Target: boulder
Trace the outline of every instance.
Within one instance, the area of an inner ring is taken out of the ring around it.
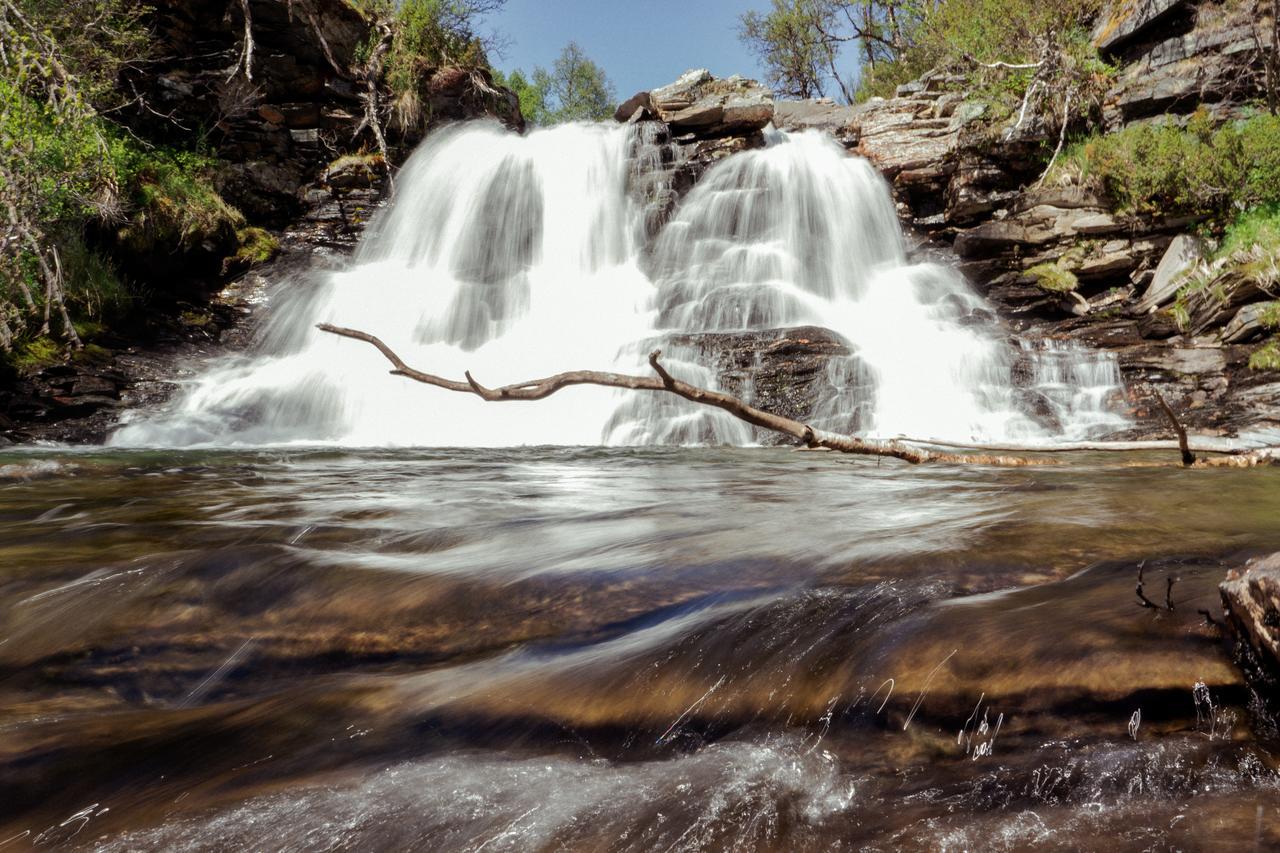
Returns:
[[[756,331],[696,333],[674,336],[668,345],[684,348],[696,355],[698,362],[713,367],[720,388],[768,411],[798,420],[809,421],[814,415],[819,402],[830,393],[827,381],[828,366],[833,359],[847,358],[852,353],[846,341],[836,333],[822,327],[807,326]],[[789,443],[785,438],[761,432],[759,438],[768,444]]]
[[[687,72],[672,84],[652,90],[648,96],[653,110],[675,135],[690,135],[696,138],[712,138],[753,133],[762,129],[772,121],[774,113],[773,94],[756,82],[737,76],[721,79],[714,78],[705,68]]]
[[[1263,302],[1244,305],[1226,325],[1221,334],[1222,342],[1232,344],[1246,342],[1262,336],[1267,331],[1262,323],[1263,316],[1267,313],[1271,303]]]
[[[654,115],[650,98],[650,93],[646,91],[637,93],[619,105],[614,115],[615,120],[621,123],[630,122],[634,117],[638,120],[643,120]]]
[[[1280,553],[1248,562],[1242,569],[1233,569],[1219,587],[1224,607],[1228,629],[1235,638],[1241,651],[1246,652],[1272,682],[1280,673]]]

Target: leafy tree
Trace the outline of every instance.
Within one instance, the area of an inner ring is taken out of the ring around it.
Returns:
[[[824,95],[825,80],[834,68],[836,45],[825,37],[816,17],[818,4],[812,0],[773,0],[773,8],[769,13],[747,12],[740,19],[740,39],[759,55],[766,68],[766,81],[781,94],[806,99]]]
[[[739,38],[759,55],[766,67],[770,84],[785,94],[804,98],[822,96],[832,82],[846,101],[853,102],[854,93],[850,78],[840,73],[836,62],[845,43],[858,43],[862,68],[874,70],[879,64],[897,61],[914,45],[916,35],[929,14],[936,8],[938,0],[774,0],[769,13],[749,12],[740,17]]]
[[[586,55],[579,45],[571,41],[562,51],[550,70],[535,66],[531,80],[518,68],[503,82],[519,96],[522,113],[527,121],[536,125],[546,125],[574,121],[596,121],[608,119],[616,109],[616,92],[603,69]]]
[[[555,61],[548,81],[540,68],[535,74],[535,83],[541,76],[557,106],[553,114],[553,119],[558,122],[581,120],[604,120],[611,116],[616,106],[616,94],[613,86],[602,68],[589,58],[575,42],[569,42]]]
[[[526,77],[520,69],[516,69],[509,76],[495,75],[495,82],[508,88],[517,95],[522,115],[529,124],[544,125],[548,123],[549,113],[547,102],[548,93],[547,89],[536,85]]]

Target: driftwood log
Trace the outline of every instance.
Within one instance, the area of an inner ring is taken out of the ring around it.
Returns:
[[[382,340],[368,332],[326,324],[316,325],[323,332],[370,343],[394,366],[390,373],[450,391],[472,394],[491,402],[541,400],[569,386],[586,385],[670,393],[692,402],[719,408],[754,426],[791,437],[807,447],[853,454],[896,458],[914,464],[931,462],[1011,467],[1058,464],[1057,460],[1041,456],[1025,456],[986,452],[1005,448],[952,444],[945,445],[977,452],[955,453],[931,449],[920,445],[943,446],[938,442],[909,439],[870,439],[819,430],[796,420],[758,409],[732,395],[692,385],[673,377],[660,362],[661,350],[650,352],[649,362],[656,376],[642,376],[596,371],[570,371],[539,379],[493,388],[484,387],[467,370],[464,381],[448,379],[412,368]],[[1179,436],[1178,442],[1101,442],[1018,446],[1024,452],[1039,453],[1164,449],[1170,447],[1180,449],[1184,465],[1199,467],[1248,467],[1280,461],[1280,448],[1257,448],[1215,458],[1197,459],[1188,464],[1187,434],[1165,406]]]

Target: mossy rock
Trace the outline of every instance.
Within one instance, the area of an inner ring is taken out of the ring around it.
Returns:
[[[1079,283],[1075,274],[1056,263],[1043,263],[1027,269],[1027,275],[1031,276],[1034,284],[1041,289],[1049,292],[1063,294],[1073,292],[1078,289]]]

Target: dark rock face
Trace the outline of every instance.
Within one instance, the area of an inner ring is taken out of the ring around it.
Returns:
[[[836,333],[820,327],[806,326],[773,330],[679,335],[670,339],[673,345],[690,349],[697,353],[700,362],[716,369],[722,389],[746,400],[758,408],[801,421],[809,421],[827,388],[825,379],[831,359],[850,356],[851,352],[846,342]],[[778,436],[761,434],[761,439],[773,443],[786,440]]]
[[[156,112],[173,116],[168,124],[142,108],[131,120],[152,135],[167,133],[175,138],[188,138],[192,128],[206,127],[218,157],[228,163],[219,177],[219,191],[256,223],[283,226],[306,210],[305,189],[326,165],[344,153],[377,147],[370,130],[363,124],[364,108],[359,95],[365,88],[357,50],[371,39],[372,23],[345,0],[251,0],[250,9],[255,44],[252,61],[252,79],[233,73],[240,58],[244,24],[237,7],[203,0],[161,0],[150,15],[164,58],[130,72],[128,84],[136,88]],[[515,94],[495,87],[487,71],[453,68],[425,69],[422,74],[419,100],[435,121],[461,119],[484,113],[493,114],[515,128],[524,127]],[[391,122],[387,129],[395,154],[402,155],[422,138],[422,126],[400,127]]]

